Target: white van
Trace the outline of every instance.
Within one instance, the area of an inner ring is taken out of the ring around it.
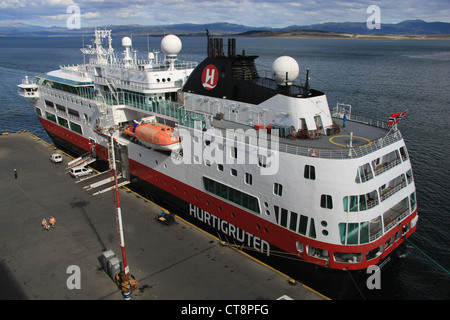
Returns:
[[[75,167],[70,169],[70,175],[75,178],[78,177],[84,176],[86,175],[90,175],[93,171],[93,170],[88,168],[82,167]]]
[[[62,160],[62,155],[58,153],[55,153],[50,156],[50,161],[54,163],[62,163],[63,159]]]

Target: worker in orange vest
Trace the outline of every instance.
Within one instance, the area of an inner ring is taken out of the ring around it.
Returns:
[[[56,222],[54,217],[52,215],[51,218],[49,220],[50,225],[54,228],[55,228],[55,224]]]

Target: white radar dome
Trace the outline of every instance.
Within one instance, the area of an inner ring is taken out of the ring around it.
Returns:
[[[289,56],[281,56],[274,61],[272,65],[273,79],[280,85],[291,85],[293,81],[295,81],[299,74],[299,66],[295,59]]]
[[[168,56],[177,56],[177,54],[181,51],[182,47],[182,43],[180,39],[176,36],[171,34],[164,37],[161,42],[161,48],[164,53]]]
[[[122,46],[125,47],[131,47],[132,45],[132,40],[128,37],[124,37],[122,40]]]

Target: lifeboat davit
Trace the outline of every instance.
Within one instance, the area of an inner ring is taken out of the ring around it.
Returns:
[[[180,137],[174,135],[174,128],[166,125],[154,122],[154,123],[136,124],[126,127],[123,132],[124,134],[135,138],[144,145],[148,147],[160,150],[165,150],[170,151],[181,147],[181,142]]]

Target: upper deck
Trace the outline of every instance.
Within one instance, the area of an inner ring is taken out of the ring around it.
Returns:
[[[333,159],[341,159],[361,157],[402,139],[400,131],[393,132],[389,130],[386,122],[356,115],[352,115],[343,128],[343,119],[339,117],[333,117],[333,121],[340,125],[340,132],[333,135],[327,135],[317,134],[315,138],[302,139],[290,138],[279,136],[277,149],[281,152],[289,153],[299,155]],[[232,130],[236,137],[240,134],[258,139],[268,138],[268,147],[272,149],[270,142],[271,138],[270,134],[264,135],[259,134],[262,130],[266,131],[268,129],[255,130],[253,127],[230,121],[213,119],[211,124],[214,128],[222,130],[222,135],[226,137],[226,130]]]

